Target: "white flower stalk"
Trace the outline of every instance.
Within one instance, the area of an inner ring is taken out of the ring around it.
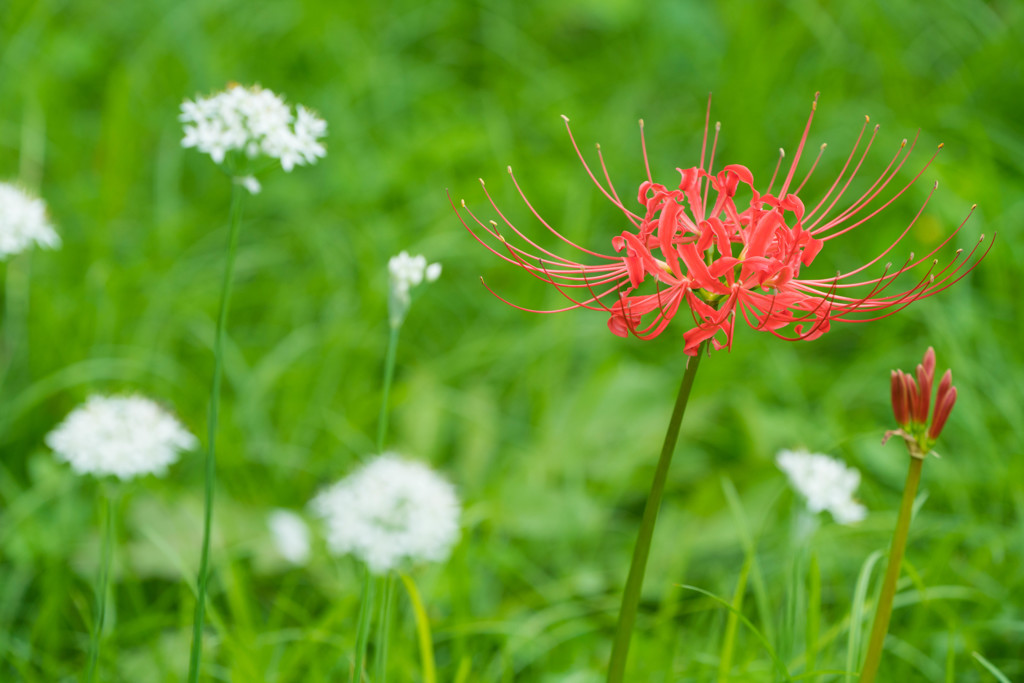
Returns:
[[[257,86],[247,88],[234,84],[225,91],[183,102],[179,119],[184,125],[183,148],[194,147],[207,154],[219,165],[229,160],[229,173],[246,175],[247,161],[266,157],[278,160],[286,173],[298,165],[312,164],[326,155],[326,149],[320,141],[326,134],[327,123],[299,104],[295,114],[279,95]],[[247,179],[242,183],[254,194],[258,187]]]
[[[199,442],[175,418],[154,402],[140,396],[121,396],[109,397],[94,395],[87,402],[70,413],[61,424],[48,434],[45,441],[59,460],[68,462],[77,474],[113,475],[123,480],[146,474],[162,475],[179,458],[179,451],[195,449]]]
[[[308,561],[310,554],[310,532],[308,526],[301,516],[294,512],[282,509],[274,509],[268,519],[268,524],[276,548],[283,558],[294,565],[303,565]]]
[[[0,260],[12,255],[22,252],[34,245],[51,249],[60,247],[61,240],[48,221],[44,202],[40,199],[33,197],[15,185],[0,182]]]
[[[373,574],[384,574],[405,562],[429,561],[438,562],[446,559],[459,536],[460,505],[452,485],[424,464],[406,460],[393,453],[384,453],[349,476],[318,494],[311,503],[312,510],[325,521],[327,546],[336,555],[352,554],[365,563]]]
[[[860,521],[866,517],[867,511],[863,505],[854,500],[853,496],[860,482],[860,474],[858,470],[826,455],[783,450],[776,457],[777,466],[786,474],[793,488],[806,500],[808,509],[815,514],[827,510],[837,523],[847,525]]]
[[[389,316],[392,327],[398,327],[403,322],[411,303],[411,290],[425,282],[434,282],[440,277],[442,267],[440,263],[432,263],[428,265],[426,258],[422,255],[411,256],[404,250],[397,255],[391,258],[388,264],[390,285],[389,298]]]

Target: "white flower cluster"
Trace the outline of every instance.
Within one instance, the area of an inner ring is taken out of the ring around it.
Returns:
[[[339,555],[350,553],[366,563],[372,573],[383,574],[407,561],[441,561],[447,558],[459,535],[460,505],[452,485],[424,464],[406,460],[393,453],[384,453],[349,476],[318,494],[311,503],[312,510],[325,520],[328,549]]]
[[[114,475],[123,480],[150,473],[163,476],[169,466],[177,460],[179,451],[195,449],[199,442],[175,418],[154,402],[141,396],[121,396],[109,397],[94,395],[68,415],[62,423],[46,436],[46,443],[55,453],[58,459],[68,462],[78,474]]]
[[[436,281],[440,276],[442,268],[440,263],[432,263],[428,265],[424,255],[410,256],[405,250],[390,259],[388,265],[390,280],[390,293],[389,300],[390,318],[392,326],[398,326],[403,321],[411,303],[411,289],[423,283]]]
[[[279,95],[258,86],[246,88],[236,84],[208,98],[201,97],[183,102],[179,119],[184,125],[183,148],[196,147],[199,151],[209,154],[216,163],[222,163],[230,151],[241,151],[250,159],[262,156],[278,159],[286,172],[298,165],[311,164],[327,154],[325,148],[319,141],[326,133],[326,122],[302,106],[297,106],[295,115]],[[252,191],[251,183],[246,185]]]
[[[0,182],[0,259],[22,252],[34,244],[47,248],[58,248],[62,241],[47,220],[45,203],[40,199],[32,197],[15,185]]]
[[[816,513],[827,510],[838,524],[850,524],[860,521],[866,517],[867,509],[852,498],[860,482],[860,474],[857,469],[848,467],[840,461],[823,454],[812,454],[802,451],[798,452],[783,450],[776,457],[776,464],[787,476],[793,488],[806,499],[808,508],[811,512]]]
[[[388,265],[392,286],[406,293],[413,287],[419,285],[425,280],[429,282],[436,281],[440,276],[442,267],[440,263],[427,264],[426,258],[422,255],[410,256],[405,250],[391,258]]]
[[[290,563],[298,565],[305,564],[310,554],[310,532],[308,526],[301,516],[292,511],[281,509],[274,509],[267,520],[275,546],[280,554]]]

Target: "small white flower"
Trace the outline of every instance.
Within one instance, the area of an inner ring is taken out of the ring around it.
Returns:
[[[433,263],[428,265],[426,259],[423,255],[411,256],[404,250],[397,255],[392,257],[388,264],[390,284],[389,300],[390,318],[392,326],[398,326],[403,321],[411,303],[411,290],[425,281],[430,282],[436,281],[440,277],[442,267],[440,263]]]
[[[196,438],[181,425],[178,420],[154,402],[141,396],[121,396],[109,397],[94,395],[68,415],[63,422],[47,435],[45,441],[59,460],[68,462],[78,474],[114,475],[123,480],[150,473],[162,476],[170,465],[178,459],[179,451],[190,450],[198,445]]]
[[[367,564],[371,572],[379,574],[385,573],[406,561],[441,561],[447,558],[459,535],[460,505],[452,485],[424,464],[406,460],[393,453],[384,453],[349,476],[318,494],[311,503],[312,511],[325,520],[327,545],[331,552],[340,555],[351,553]]]
[[[392,283],[397,287],[407,290],[423,281],[427,263],[426,259],[423,255],[411,256],[404,250],[389,260],[388,267]]]
[[[787,476],[792,486],[807,502],[808,509],[815,513],[827,510],[839,524],[852,524],[865,518],[868,510],[852,498],[860,482],[860,474],[857,469],[848,467],[843,463],[826,455],[783,450],[776,457],[776,464]]]
[[[236,84],[223,91],[206,98],[200,97],[182,102],[179,119],[184,125],[183,148],[196,147],[199,151],[209,154],[216,163],[223,163],[230,151],[241,151],[250,159],[265,156],[279,160],[284,170],[289,172],[297,165],[312,164],[326,155],[326,149],[319,139],[326,136],[327,123],[299,104],[295,114],[279,95],[258,86],[246,88]]]
[[[241,185],[253,195],[258,194],[261,192],[262,187],[259,181],[252,175],[246,175],[248,176],[236,177],[235,182]]]
[[[281,556],[291,563],[297,565],[306,564],[310,554],[310,532],[308,526],[301,516],[292,511],[281,509],[274,509],[267,520],[276,547]]]
[[[46,248],[58,248],[62,241],[47,220],[45,204],[42,200],[31,196],[16,186],[8,183],[0,183],[0,259],[24,251],[34,244]]]

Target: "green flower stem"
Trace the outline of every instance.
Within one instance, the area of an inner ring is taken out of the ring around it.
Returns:
[[[391,325],[386,355],[380,412],[378,422],[378,431],[376,445],[378,454],[383,452],[389,417],[389,400],[391,386],[393,382],[396,360],[396,354],[401,323]]]
[[[118,501],[116,493],[106,491],[101,494],[105,504],[105,529],[102,547],[101,565],[96,588],[96,614],[90,642],[87,672],[85,680],[88,683],[95,681],[106,610],[107,594],[115,534],[115,518]]]
[[[244,188],[234,183],[229,216],[229,234],[214,343],[214,369],[209,402],[203,537],[200,566],[197,582],[197,599],[194,617],[188,682],[197,683],[199,679],[209,568],[209,559],[216,474],[216,464],[215,453],[221,383],[223,371],[223,346],[241,219],[241,207]]]
[[[704,341],[699,348],[697,355],[689,359],[674,407],[643,515],[620,610],[607,677],[608,683],[620,683],[624,680],[625,668],[653,534],[671,461],[677,441],[681,423],[700,361],[707,349],[708,342]]]
[[[383,683],[386,679],[386,659],[395,581],[393,573],[389,572],[379,578],[381,594],[380,612],[378,616],[377,635],[374,662],[374,683]],[[383,452],[388,427],[390,392],[394,377],[398,340],[404,315],[401,319],[390,319],[388,344],[386,353],[380,410],[379,412],[376,448],[378,454]],[[366,647],[365,642],[358,648],[357,657],[361,659]],[[363,612],[360,611],[360,629],[363,623]],[[367,623],[365,636],[368,637],[369,627]]]
[[[393,599],[395,590],[395,580],[394,573],[389,571],[386,575],[380,578],[381,589],[382,595],[378,620],[375,652],[374,677],[374,683],[386,683],[386,665],[388,644],[390,629]]]
[[[892,611],[892,606],[908,536],[914,502],[920,479],[924,460],[920,457],[911,457],[911,461],[889,557],[889,561],[880,596],[870,637],[865,661],[861,671],[860,683],[873,683],[877,675]]]
[[[358,620],[356,640],[356,648],[354,656],[354,664],[350,680],[356,683],[360,683],[363,677],[362,672],[367,648],[372,617],[376,582],[368,568],[365,574]]]

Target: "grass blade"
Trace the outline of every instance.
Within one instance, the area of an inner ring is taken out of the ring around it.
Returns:
[[[820,626],[821,592],[821,581],[820,570],[816,555],[812,553],[808,570],[808,591],[806,629],[806,646],[805,650],[806,660],[806,672],[814,672],[818,648],[818,637]]]
[[[725,683],[729,678],[729,673],[732,667],[732,657],[738,625],[738,616],[742,614],[742,603],[752,562],[750,557],[748,556],[742,567],[735,589],[729,616],[727,621],[719,663],[718,678],[718,683]]]
[[[972,652],[972,657],[975,659],[1001,683],[1010,683],[1010,679],[982,655],[978,651]]]
[[[410,598],[414,613],[420,649],[422,674],[424,683],[436,683],[436,670],[433,656],[432,639],[428,617],[418,591],[415,584],[409,576],[402,573],[400,577]]]
[[[727,477],[723,477],[721,481],[722,488],[736,523],[745,552],[751,563],[751,573],[750,577],[756,605],[764,634],[770,642],[775,643],[774,631],[770,616],[772,612],[767,590],[756,556],[756,548],[753,535],[747,522],[739,495],[732,481]]]
[[[746,625],[756,638],[762,644],[785,681],[791,681],[793,680],[785,664],[781,661],[768,640],[747,617],[736,611],[729,602],[705,590],[695,586],[689,585],[680,585],[681,588],[693,591],[705,596],[720,604],[734,614],[735,614],[739,621]]]
[[[874,551],[865,561],[861,568],[855,588],[853,601],[851,606],[849,628],[847,652],[845,683],[853,683],[855,674],[859,667],[859,654],[862,632],[862,624],[865,614],[865,606],[870,579],[874,567],[883,555],[883,551]]]

